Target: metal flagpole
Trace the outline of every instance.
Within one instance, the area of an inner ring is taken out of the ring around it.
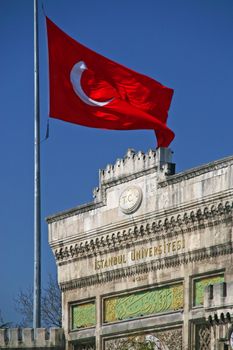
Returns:
[[[34,143],[34,210],[34,284],[33,307],[33,329],[41,327],[41,219],[40,178],[40,119],[39,96],[39,65],[38,42],[38,4],[37,0],[34,0]]]

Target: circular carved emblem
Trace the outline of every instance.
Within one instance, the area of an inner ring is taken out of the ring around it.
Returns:
[[[128,214],[135,212],[139,207],[142,201],[142,191],[140,187],[134,186],[130,186],[124,190],[120,196],[119,200],[119,204],[120,208],[123,213]]]

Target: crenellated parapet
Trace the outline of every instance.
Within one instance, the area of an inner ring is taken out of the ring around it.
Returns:
[[[117,159],[116,164],[108,164],[106,168],[100,171],[100,176],[99,174],[100,181],[100,185],[112,182],[120,178],[125,177],[131,176],[133,174],[137,174],[141,172],[145,173],[146,172],[152,169],[161,170],[170,163],[170,166],[167,170],[167,175],[173,175],[175,168],[172,162],[172,153],[170,149],[166,148],[160,148],[155,151],[151,149],[146,153],[140,151],[136,153],[133,149],[129,149],[123,159]]]
[[[162,148],[162,147],[155,150],[151,149],[145,153],[141,151],[137,152],[129,147],[126,154],[123,158],[116,160],[115,164],[108,164],[105,169],[99,169],[99,187],[94,188],[93,193],[93,197],[96,203],[97,202],[105,201],[105,188],[140,177],[141,175],[145,175],[156,171],[158,179],[163,180],[168,176],[175,174],[175,165],[172,161],[172,151],[168,148]]]
[[[68,210],[51,216],[47,218],[47,222],[49,223],[57,221],[58,215],[61,219],[80,214],[85,213],[91,210],[98,209],[106,204],[106,190],[110,187],[131,181],[147,174],[156,173],[157,179],[159,181],[163,181],[168,177],[175,174],[175,165],[172,161],[172,156],[173,152],[168,148],[159,148],[156,150],[151,149],[145,153],[141,151],[137,152],[133,149],[129,148],[126,154],[123,158],[116,160],[115,164],[108,164],[105,169],[99,169],[99,185],[93,189],[93,195],[94,201]]]
[[[49,348],[52,349],[61,350],[65,349],[64,333],[62,328],[52,328],[48,329],[44,328],[38,328],[35,330],[31,328],[9,328],[7,329],[0,329],[0,349],[41,349],[41,350]]]

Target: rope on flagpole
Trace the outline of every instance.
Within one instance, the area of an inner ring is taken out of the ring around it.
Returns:
[[[44,3],[42,1],[41,7],[44,15],[46,18],[45,8],[44,7]]]
[[[40,144],[47,140],[48,140],[48,139],[50,135],[50,130],[49,117],[47,120],[46,133],[44,139],[41,140]]]

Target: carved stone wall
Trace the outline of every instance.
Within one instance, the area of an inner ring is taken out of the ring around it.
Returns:
[[[142,334],[136,334],[123,337],[120,338],[118,337],[110,339],[104,341],[104,350],[121,350],[122,346],[127,346],[128,341],[129,343],[133,340],[135,342],[142,342],[149,335],[158,339],[157,345],[157,349],[160,350],[182,350],[182,328],[176,328],[172,329],[169,329],[161,331],[151,331],[150,333]]]
[[[209,325],[207,324],[199,324],[201,325],[196,325],[196,334],[195,349],[202,350],[212,350],[211,347],[211,329]]]

